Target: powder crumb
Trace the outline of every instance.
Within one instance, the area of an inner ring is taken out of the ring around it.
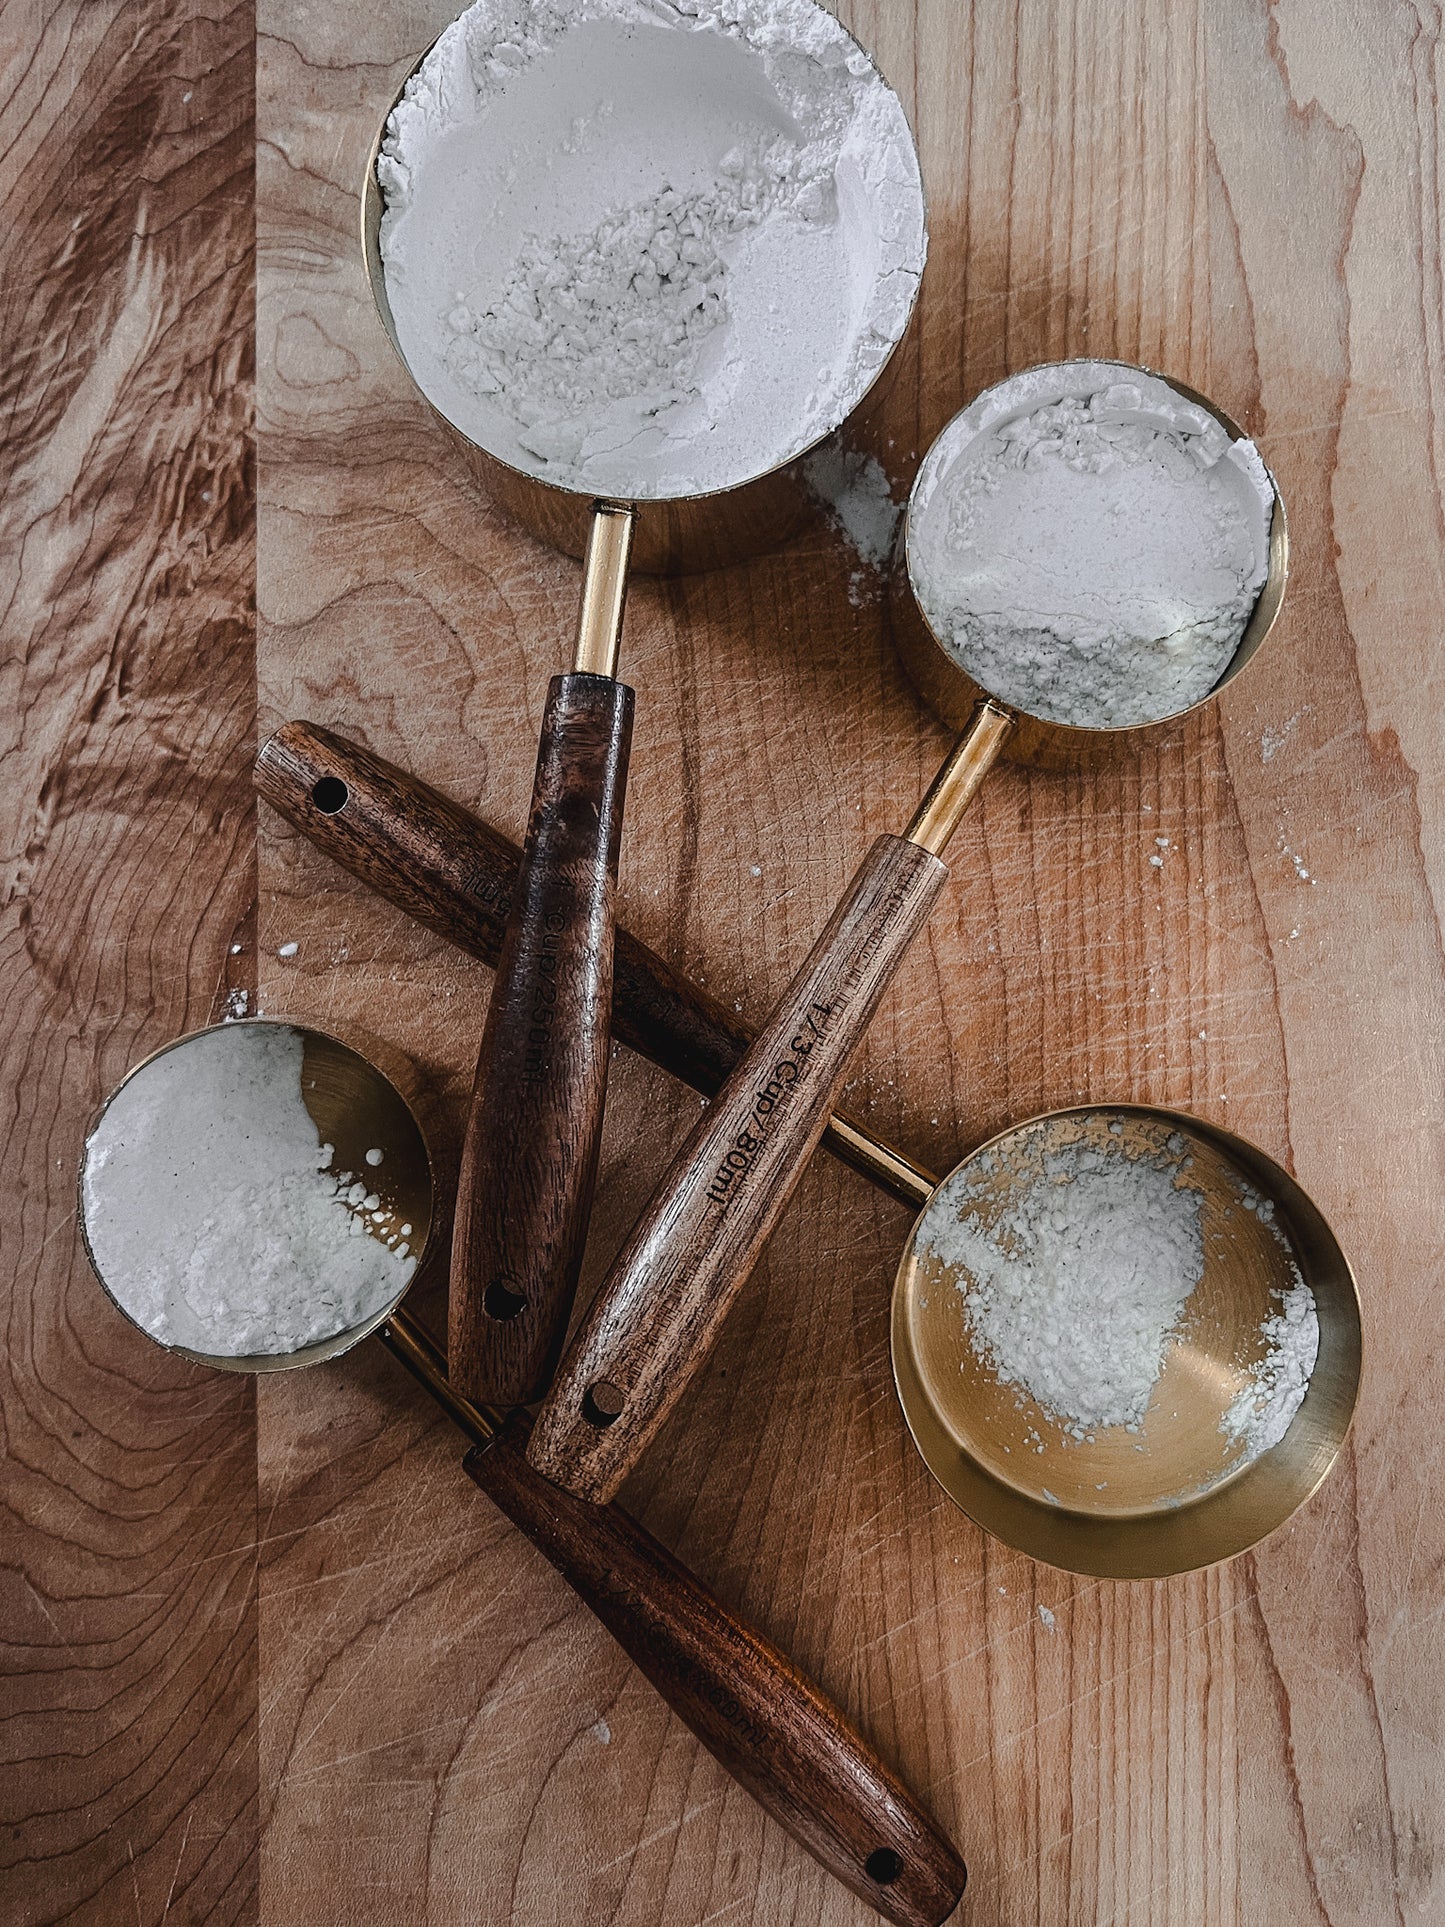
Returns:
[[[836,434],[807,458],[803,466],[806,483],[863,562],[876,571],[884,566],[890,558],[903,505],[893,499],[889,479],[875,456],[847,451]]]
[[[1260,750],[1262,763],[1269,763],[1283,746],[1301,716],[1309,712],[1310,706],[1305,705],[1288,718],[1284,723],[1275,727],[1266,726],[1260,733]]]
[[[1289,858],[1299,879],[1313,885],[1315,880],[1299,855],[1291,849],[1289,845],[1281,840],[1280,849]]]
[[[1056,1628],[1056,1614],[1047,1606],[1041,1603],[1037,1607],[1038,1617],[1045,1628],[1052,1634]]]
[[[1152,854],[1149,859],[1150,866],[1158,869],[1162,868],[1164,859],[1160,854]]]
[[[380,1166],[384,1159],[384,1150],[379,1147],[372,1147],[365,1152],[365,1161],[368,1166],[375,1167]]]
[[[230,953],[233,957],[242,953],[243,947],[241,943],[237,942],[231,944]]]
[[[295,941],[290,941],[280,945],[276,953],[279,959],[287,959],[295,957],[299,950],[299,943]]]
[[[1250,1368],[1250,1384],[1236,1397],[1222,1418],[1220,1429],[1231,1443],[1243,1440],[1244,1452],[1238,1464],[1250,1463],[1283,1439],[1307,1391],[1318,1353],[1319,1327],[1314,1295],[1295,1270],[1295,1283],[1278,1295],[1281,1309],[1264,1320],[1260,1330],[1267,1350]],[[1257,1212],[1283,1242],[1283,1233],[1272,1224],[1273,1208],[1260,1206]]]
[[[237,987],[228,992],[225,1000],[222,1019],[223,1023],[231,1023],[245,1019],[249,1011],[249,991],[242,987]]]
[[[599,1718],[589,1729],[590,1735],[602,1746],[609,1745],[612,1737],[610,1726],[604,1718]]]
[[[1099,1426],[1141,1426],[1182,1313],[1204,1270],[1201,1194],[1186,1178],[1182,1141],[1174,1133],[1155,1153],[1108,1149],[1086,1138],[1052,1144],[1036,1134],[1022,1141],[1023,1174],[994,1195],[998,1173],[991,1154],[966,1164],[938,1190],[917,1232],[919,1245],[956,1273],[972,1351],[1002,1382],[1019,1388],[1077,1443]],[[1043,1443],[1031,1429],[1029,1440],[1042,1453]]]
[[[86,1143],[82,1174],[83,1218],[91,1251],[109,1290],[134,1321],[158,1340],[212,1357],[280,1356],[354,1329],[394,1304],[412,1275],[416,1261],[373,1235],[328,1166],[332,1157],[305,1105],[302,1085],[304,1038],[289,1025],[249,1024],[208,1030],[156,1058],[119,1090]]]

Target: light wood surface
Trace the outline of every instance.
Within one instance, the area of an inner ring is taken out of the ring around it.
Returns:
[[[249,316],[251,42],[244,8],[72,3],[8,10],[3,31],[4,681],[6,1305],[0,1915],[8,1921],[345,1923],[859,1924],[867,1918],[703,1754],[577,1601],[460,1474],[456,1439],[379,1350],[256,1387],[168,1366],[100,1298],[74,1237],[73,1169],[86,1114],[131,1060],[205,1015],[226,987],[413,1055],[457,1128],[490,974],[368,895],[247,798],[251,731],[301,713],[346,730],[519,833],[544,692],[569,647],[578,568],[517,532],[464,479],[406,384],[369,309],[356,239],[356,180],[377,113],[448,6],[262,0],[258,46],[259,529],[253,565],[244,438]],[[985,382],[1036,359],[1087,350],[1149,361],[1203,389],[1257,434],[1290,506],[1294,582],[1269,651],[1211,716],[1107,779],[998,772],[952,849],[954,877],[875,1023],[845,1101],[936,1169],[1012,1118],[1082,1098],[1194,1107],[1283,1157],[1333,1221],[1362,1281],[1367,1375],[1352,1446],[1319,1498],[1256,1555],[1188,1580],[1124,1586],[1070,1579],[989,1542],[934,1489],[902,1429],[888,1375],[886,1303],[907,1213],[818,1156],[697,1384],[626,1494],[649,1526],[824,1685],[962,1842],[974,1876],[961,1919],[1009,1927],[1359,1927],[1445,1921],[1445,1556],[1435,1362],[1441,1352],[1445,686],[1438,666],[1445,546],[1437,16],[1354,1],[862,1],[839,8],[901,92],[920,136],[933,236],[920,320],[876,446],[900,489],[940,424]],[[756,1020],[790,976],[872,836],[905,821],[946,743],[895,664],[874,578],[824,529],[768,561],[631,593],[623,662],[639,696],[618,912],[637,934]],[[624,1052],[615,1060],[588,1281],[615,1251],[698,1100]],[[248,600],[254,565],[261,608],[254,676]]]

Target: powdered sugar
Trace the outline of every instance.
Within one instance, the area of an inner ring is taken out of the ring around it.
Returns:
[[[919,1246],[963,1274],[956,1281],[963,1300],[972,1350],[1006,1383],[1018,1387],[1075,1439],[1103,1426],[1140,1427],[1181,1314],[1204,1270],[1200,1193],[1186,1182],[1183,1141],[1155,1156],[1108,1150],[1081,1140],[1051,1148],[1032,1146],[1032,1176],[997,1216],[985,1217],[978,1203],[991,1192],[995,1168],[989,1156],[961,1168],[937,1193],[917,1234]]]
[[[387,203],[380,236],[390,305],[409,364],[434,403],[472,438],[513,464],[569,485],[641,499],[732,485],[803,450],[849,413],[906,323],[924,253],[922,194],[910,134],[897,101],[834,18],[809,0],[479,0],[440,37],[389,120],[377,172]]]
[[[137,1323],[163,1342],[211,1356],[281,1355],[356,1328],[396,1302],[417,1262],[376,1194],[349,1173],[330,1172],[332,1145],[322,1143],[302,1095],[304,1037],[288,1025],[234,1024],[198,1035],[149,1064],[117,1092],[87,1143],[82,1180],[86,1233],[98,1270],[115,1298]]]
[[[963,668],[991,693],[1047,719],[1088,727],[1114,727],[1161,720],[1204,698],[1228,667],[1265,580],[1274,489],[1252,442],[1232,439],[1214,416],[1153,375],[1115,363],[1071,362],[1030,370],[986,392],[945,429],[921,469],[910,506],[909,559],[914,588],[932,628]]]
[[[1280,1309],[1265,1318],[1259,1332],[1267,1349],[1249,1368],[1250,1381],[1226,1410],[1219,1429],[1231,1443],[1243,1442],[1244,1450],[1238,1464],[1249,1463],[1283,1439],[1306,1394],[1318,1355],[1320,1331],[1314,1295],[1294,1266],[1292,1284],[1275,1295]],[[1252,1208],[1287,1250],[1288,1241],[1275,1223],[1273,1209],[1266,1201],[1246,1199],[1247,1208]]]
[[[847,450],[835,435],[805,460],[804,473],[811,492],[827,507],[831,518],[841,529],[863,562],[875,569],[883,568],[891,553],[903,505],[893,500],[888,476],[875,456]]]

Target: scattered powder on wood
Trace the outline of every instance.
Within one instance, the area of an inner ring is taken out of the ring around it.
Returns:
[[[972,1350],[1004,1382],[1019,1388],[1077,1440],[1099,1426],[1140,1428],[1180,1315],[1204,1271],[1201,1195],[1185,1182],[1184,1140],[1173,1137],[1159,1156],[1109,1153],[1084,1141],[1043,1151],[1040,1168],[997,1217],[986,1222],[976,1204],[992,1186],[993,1159],[966,1166],[939,1190],[920,1232],[920,1245],[957,1270]]]
[[[903,506],[893,499],[888,476],[875,456],[845,449],[838,436],[832,436],[804,461],[804,476],[811,492],[823,505],[863,562],[877,570],[885,566],[890,556]]]
[[[1244,1449],[1237,1463],[1248,1464],[1283,1439],[1306,1394],[1317,1358],[1320,1333],[1314,1294],[1291,1261],[1292,1283],[1276,1295],[1280,1310],[1266,1316],[1259,1330],[1265,1353],[1249,1367],[1249,1382],[1224,1413],[1220,1429],[1230,1442],[1242,1441]],[[1287,1252],[1292,1248],[1278,1223],[1273,1203],[1247,1190],[1242,1200]]]
[[[417,1263],[403,1241],[411,1226],[390,1229],[378,1195],[347,1172],[330,1171],[334,1147],[322,1142],[303,1098],[303,1035],[288,1026],[237,1024],[209,1032],[157,1059],[119,1091],[86,1145],[82,1189],[86,1231],[98,1268],[112,1294],[136,1322],[160,1341],[214,1356],[282,1355],[353,1328],[391,1305],[408,1282]]]

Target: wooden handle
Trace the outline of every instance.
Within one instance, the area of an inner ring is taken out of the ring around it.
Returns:
[[[491,966],[498,960],[522,856],[518,846],[438,791],[344,737],[307,721],[286,722],[260,749],[253,776],[258,793],[318,849],[410,916]],[[746,1049],[752,1028],[620,927],[615,938],[612,1035],[708,1096],[716,1092]],[[830,1151],[915,1210],[925,1202],[937,1180],[901,1152],[881,1142],[861,1124],[839,1113],[822,1140]]]
[[[525,1419],[511,1418],[495,1441],[468,1452],[465,1469],[566,1578],[708,1750],[828,1871],[899,1927],[934,1927],[952,1913],[964,1889],[966,1868],[954,1845],[824,1696],[772,1644],[731,1612],[621,1508],[591,1506],[552,1486],[528,1465],[523,1454]]]
[[[764,1027],[676,1158],[612,1268],[560,1368],[530,1440],[530,1461],[548,1477],[594,1502],[612,1498],[704,1358],[822,1132],[852,1052],[947,874],[941,860],[899,837],[883,836],[864,860],[844,900]]]
[[[538,1397],[549,1379],[566,1331],[585,1245],[604,1111],[613,971],[613,912],[633,707],[633,691],[606,676],[575,672],[552,679],[544,718],[531,809],[519,875],[482,1040],[460,1167],[450,1275],[449,1360],[453,1381],[468,1398],[510,1406]]]

